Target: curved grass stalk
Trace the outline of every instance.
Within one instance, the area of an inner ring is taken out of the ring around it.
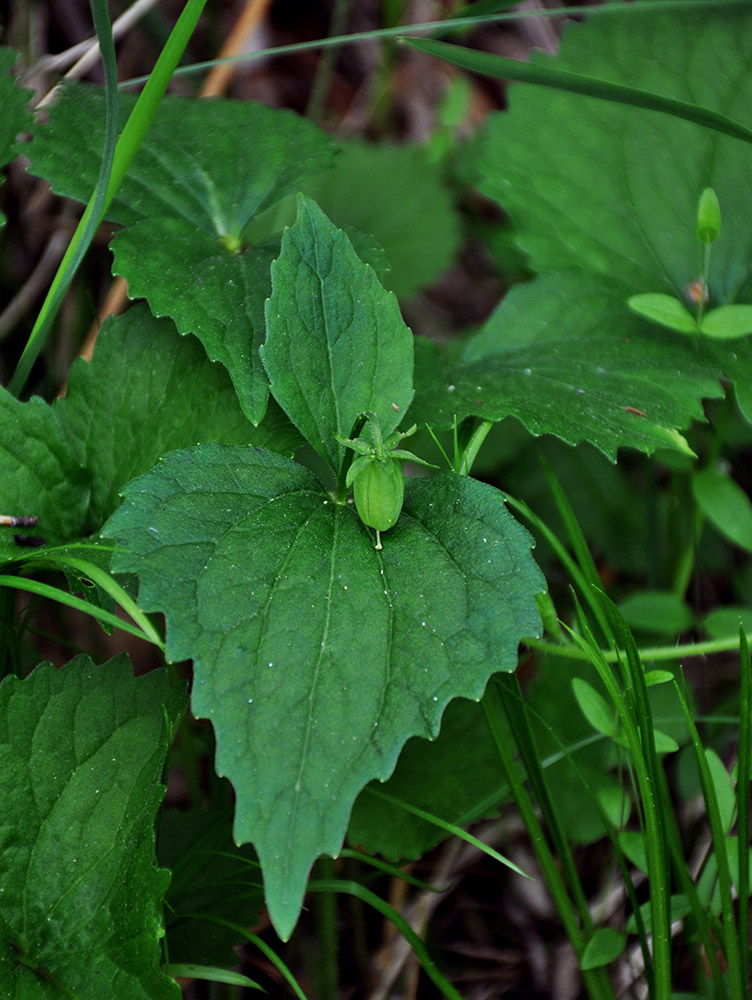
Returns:
[[[98,182],[56,274],[8,387],[11,394],[20,394],[49,333],[55,316],[70,283],[88,248],[108,206],[116,193],[148,129],[207,0],[188,0],[119,138],[115,144],[117,122],[115,60],[111,29],[105,0],[92,0],[92,9],[106,73],[107,87],[106,142]]]
[[[83,612],[106,624],[127,632],[147,642],[155,644],[164,652],[164,645],[161,640],[152,636],[138,627],[120,619],[112,613],[97,607],[58,588],[32,579],[10,575],[0,575],[0,587],[6,587],[25,591],[70,607]]]

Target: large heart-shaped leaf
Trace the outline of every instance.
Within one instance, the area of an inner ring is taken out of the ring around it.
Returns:
[[[123,547],[114,557],[115,571],[136,571],[141,578],[140,605],[167,614],[169,659],[194,658],[193,712],[211,719],[217,734],[217,770],[232,779],[237,795],[235,834],[238,842],[253,841],[263,868],[267,903],[278,933],[287,938],[297,919],[309,869],[317,855],[339,852],[354,798],[370,779],[388,777],[404,742],[412,735],[435,736],[446,703],[456,695],[479,699],[491,672],[515,669],[517,642],[539,628],[534,596],[545,584],[531,557],[529,535],[510,517],[497,490],[454,473],[408,482],[404,512],[379,552],[351,506],[334,503],[311,473],[288,459],[259,449],[208,444],[166,456],[153,471],[125,488],[126,501],[105,528]]]
[[[217,770],[231,778],[237,793],[235,837],[255,844],[262,867],[268,908],[280,935],[288,937],[297,919],[310,867],[317,855],[339,852],[355,796],[370,779],[387,778],[405,741],[413,735],[435,736],[445,705],[456,695],[479,699],[491,672],[515,669],[517,641],[539,628],[535,597],[545,584],[530,554],[530,537],[508,513],[497,490],[453,473],[408,482],[403,512],[379,551],[345,495],[330,496],[312,473],[295,462],[261,449],[206,444],[168,454],[152,471],[125,488],[126,501],[106,525],[106,533],[120,542],[113,568],[139,573],[141,605],[167,614],[168,657],[194,659],[193,711],[212,720],[217,736]],[[370,267],[357,258],[348,239],[308,199],[300,199],[298,220],[286,235],[274,270],[264,357],[274,395],[312,445],[337,469],[343,450],[335,435],[349,432],[360,413],[375,412],[386,435],[398,425],[412,398],[412,337],[400,318],[394,297],[383,290]]]
[[[6,997],[31,997],[50,1000],[65,996],[93,1000],[127,997],[131,1000],[176,1000],[180,988],[160,971],[161,902],[170,876],[154,867],[154,819],[164,791],[160,782],[173,727],[183,707],[184,695],[169,685],[165,670],[135,679],[125,655],[98,668],[84,655],[58,670],[48,663],[40,665],[23,681],[11,675],[0,686],[0,785],[4,810],[0,825],[0,864],[3,890],[0,894],[0,993]]]

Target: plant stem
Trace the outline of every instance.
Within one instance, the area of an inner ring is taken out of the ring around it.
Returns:
[[[316,997],[320,1000],[337,1000],[338,990],[338,969],[337,910],[334,892],[323,892],[315,897],[314,906],[318,945],[316,952],[314,975],[316,986]],[[329,881],[335,878],[334,860],[327,857],[320,857],[316,863],[317,877],[324,881]]]

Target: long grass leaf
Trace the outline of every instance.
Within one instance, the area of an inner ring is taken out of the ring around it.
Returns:
[[[752,779],[752,663],[746,633],[740,623],[741,684],[739,744],[737,774],[737,832],[739,851],[738,863],[739,937],[741,943],[741,977],[746,989],[745,997],[750,998],[750,949],[749,945],[750,919],[749,911],[750,879],[749,849],[750,837],[750,783]]]
[[[641,108],[683,119],[751,144],[752,131],[738,121],[704,107],[636,88],[537,63],[524,62],[490,53],[477,51],[435,40],[405,38],[405,44],[472,72],[552,88],[598,99]]]

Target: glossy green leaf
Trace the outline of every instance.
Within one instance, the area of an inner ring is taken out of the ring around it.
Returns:
[[[735,544],[752,553],[752,503],[749,497],[741,487],[727,475],[715,469],[707,468],[695,474],[692,480],[694,496],[701,510],[719,532]]]
[[[401,317],[395,296],[382,288],[372,268],[357,257],[347,236],[334,226],[312,200],[299,196],[297,221],[283,236],[281,254],[272,267],[272,294],[267,304],[267,340],[261,351],[273,395],[308,442],[337,470],[346,449],[335,436],[349,437],[356,419],[366,411],[374,413],[385,438],[400,424],[412,398],[413,350],[412,336]]]
[[[752,306],[731,304],[720,307],[711,311],[704,316],[700,328],[703,335],[718,339],[735,339],[752,334]]]
[[[127,226],[142,219],[167,218],[180,219],[219,238],[225,234],[240,235],[249,219],[298,187],[301,178],[329,166],[335,149],[324,133],[311,123],[287,110],[269,108],[257,103],[219,99],[199,100],[168,95],[162,101],[151,126],[106,216]],[[33,143],[24,149],[31,161],[30,172],[48,179],[56,193],[87,201],[96,179],[101,152],[104,97],[101,88],[83,84],[67,84],[50,112],[48,125],[37,128]],[[121,129],[137,98],[123,92],[118,96]]]
[[[602,967],[616,960],[623,952],[626,946],[626,935],[609,926],[597,930],[589,940],[581,957],[580,962],[581,969],[585,971]]]
[[[683,336],[654,328],[630,313],[622,295],[610,280],[576,271],[545,273],[529,284],[512,289],[478,335],[471,340],[460,363],[446,363],[433,343],[416,339],[416,399],[410,416],[417,421],[446,427],[470,414],[496,421],[511,413],[533,434],[552,433],[571,445],[587,440],[613,460],[620,447],[633,447],[649,454],[661,447],[688,453],[688,445],[678,431],[703,416],[701,398],[721,395],[719,378],[727,359],[714,344],[699,348]]]
[[[170,687],[163,669],[135,679],[125,655],[98,667],[82,655],[58,670],[48,663],[40,665],[24,680],[9,676],[0,686],[0,777],[4,807],[0,838],[3,879],[0,900],[0,991],[3,996],[55,1000],[63,996],[86,1000],[107,1000],[126,996],[131,1000],[177,1000],[181,993],[176,983],[160,972],[161,900],[169,880],[168,872],[154,867],[154,821],[164,790],[160,783],[172,729],[182,708],[183,695]]]
[[[515,669],[517,641],[540,628],[534,596],[545,584],[531,557],[529,536],[509,515],[497,490],[454,473],[408,481],[402,515],[379,551],[351,505],[334,504],[313,475],[289,459],[258,449],[207,444],[166,456],[154,470],[125,489],[127,500],[106,526],[106,533],[120,542],[113,568],[139,574],[141,606],[166,613],[169,659],[194,659],[193,712],[211,719],[217,735],[217,771],[230,777],[237,793],[235,840],[254,842],[262,866],[267,904],[278,933],[287,938],[297,921],[309,868],[317,855],[339,852],[355,796],[370,779],[388,777],[406,740],[413,735],[436,736],[445,705],[456,696],[479,699],[491,672]]]
[[[629,297],[627,303],[633,312],[659,325],[681,333],[698,334],[698,329],[696,319],[679,300],[674,297],[660,293],[646,293]]]
[[[79,359],[71,369],[67,395],[55,403],[54,412],[80,463],[91,473],[91,492],[88,520],[88,530],[97,530],[118,505],[121,485],[152,467],[164,451],[194,444],[201,440],[219,440],[229,443],[254,443],[290,454],[301,440],[275,407],[265,422],[255,430],[243,413],[225,369],[210,362],[198,341],[179,337],[171,321],[155,319],[144,304],[138,304],[121,317],[108,319],[101,330],[91,364]]]
[[[0,167],[4,166],[14,155],[13,144],[18,134],[31,125],[32,118],[27,106],[33,92],[19,87],[16,79],[9,74],[19,54],[10,48],[0,47]],[[0,212],[0,226],[4,225],[5,219]],[[4,178],[0,177],[0,185]]]
[[[44,538],[48,544],[56,544],[79,537],[84,532],[89,494],[88,478],[66,438],[52,409],[38,396],[24,403],[15,399],[4,389],[0,388],[0,514],[14,516],[36,516],[39,524],[27,529],[0,527],[0,558],[12,558],[21,552],[13,536]]]

